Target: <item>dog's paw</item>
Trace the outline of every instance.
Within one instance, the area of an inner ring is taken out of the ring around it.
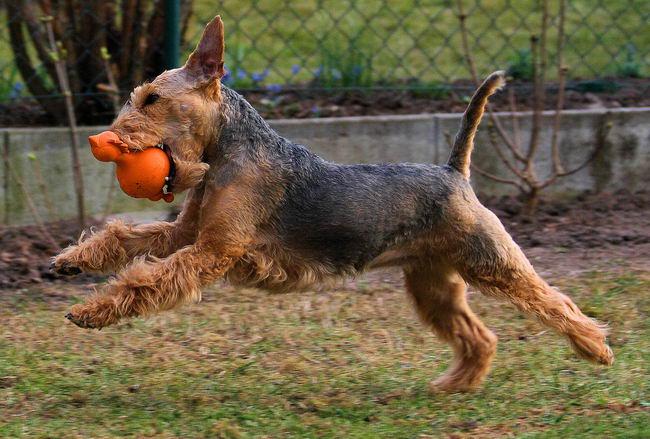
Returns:
[[[102,329],[94,326],[91,319],[87,317],[76,316],[71,313],[66,313],[65,318],[69,320],[77,326],[84,329]]]
[[[65,317],[77,326],[86,329],[101,329],[116,323],[119,319],[113,298],[109,297],[92,298],[90,301],[83,304],[76,304],[71,307]]]
[[[50,271],[60,275],[67,276],[74,276],[79,274],[83,271],[79,268],[66,261],[58,263],[56,259],[49,266]]]

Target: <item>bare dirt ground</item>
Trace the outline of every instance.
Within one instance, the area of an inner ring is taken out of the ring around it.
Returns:
[[[411,91],[405,90],[366,92],[331,92],[327,94],[305,91],[284,93],[270,96],[266,93],[247,92],[243,94],[265,118],[273,119],[282,118],[304,118],[435,113],[461,113],[465,110],[468,98],[476,88],[470,80],[455,81],[452,88],[429,91]],[[650,83],[645,79],[638,80],[626,78],[625,80],[606,80],[579,81],[566,90],[563,109],[588,109],[650,106]],[[532,84],[512,81],[507,84],[514,96],[515,110],[519,111],[532,110],[534,103]],[[495,111],[512,111],[508,93],[499,93],[490,100]],[[552,87],[546,90],[546,101],[543,109],[554,110],[556,105],[558,89]]]
[[[600,265],[620,266],[622,270],[647,269],[650,261],[650,192],[607,192],[598,194],[586,193],[572,200],[546,200],[541,203],[537,214],[533,218],[517,215],[521,204],[515,197],[493,197],[482,201],[496,213],[542,275],[561,276],[574,274],[596,268]],[[71,279],[60,278],[48,272],[49,258],[58,252],[34,225],[0,227],[0,289],[22,288],[44,283],[92,283],[103,280],[102,276],[85,275]],[[77,240],[77,233],[74,221],[49,223],[47,229],[61,249]],[[394,271],[382,271],[364,276],[369,282],[376,280],[382,283],[400,283],[401,273]]]

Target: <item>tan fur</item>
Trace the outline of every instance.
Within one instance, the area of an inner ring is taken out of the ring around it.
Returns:
[[[334,282],[337,274],[333,268],[313,260],[307,260],[293,256],[292,253],[276,246],[254,248],[247,251],[239,261],[226,274],[226,280],[234,285],[261,288],[276,293],[281,293],[305,290],[316,285],[321,285]]]
[[[584,315],[570,299],[549,286],[536,272],[517,244],[512,239],[494,214],[479,204],[475,204],[475,210],[464,210],[462,217],[466,219],[457,224],[456,241],[445,240],[442,244],[449,261],[466,281],[476,286],[483,294],[507,300],[516,306],[520,311],[537,319],[543,324],[554,329],[567,338],[578,355],[592,362],[609,365],[613,364],[613,354],[610,348],[603,342],[607,334],[606,327]]]
[[[407,289],[413,298],[419,315],[424,324],[429,325],[440,338],[451,344],[455,355],[455,363],[446,374],[431,384],[431,390],[454,391],[468,390],[478,385],[487,374],[496,349],[497,337],[476,317],[467,304],[465,296],[466,288],[465,281],[454,268],[443,262],[432,262],[405,268],[405,273]]]

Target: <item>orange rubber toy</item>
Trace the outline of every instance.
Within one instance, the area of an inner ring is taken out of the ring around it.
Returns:
[[[88,138],[94,157],[102,162],[116,162],[116,176],[122,190],[128,195],[135,198],[147,198],[153,201],[163,199],[168,202],[172,202],[175,196],[171,193],[165,193],[164,189],[167,185],[170,172],[173,166],[167,154],[161,148],[151,147],[141,151],[131,151],[119,138],[116,133],[109,131],[104,132]]]

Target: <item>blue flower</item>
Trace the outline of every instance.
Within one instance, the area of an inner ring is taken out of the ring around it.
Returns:
[[[315,106],[311,108],[310,111],[315,114],[319,114],[320,112],[320,108],[319,106]]]
[[[227,82],[225,83],[232,81],[233,78],[232,77],[229,71],[226,72],[226,73],[221,79],[222,82]]]
[[[256,73],[252,73],[251,76],[252,80],[257,82],[262,81],[264,80],[265,76],[263,73],[255,72]]]
[[[354,66],[353,65],[352,70],[353,75],[357,75],[360,74],[363,69],[361,66]]]
[[[246,72],[243,70],[238,70],[236,75],[238,79],[245,79],[247,76]]]
[[[318,78],[323,72],[323,66],[321,66],[315,70],[314,71],[314,76],[316,76]]]
[[[280,84],[270,84],[266,86],[268,91],[276,93],[281,91],[282,88]]]
[[[335,79],[341,79],[341,73],[337,70],[336,69],[332,71],[332,77]]]
[[[23,84],[21,82],[17,81],[13,86],[13,89],[17,92],[19,92],[23,90]]]
[[[300,66],[298,65],[293,65],[292,68],[292,72],[294,75],[298,73],[300,69]]]

